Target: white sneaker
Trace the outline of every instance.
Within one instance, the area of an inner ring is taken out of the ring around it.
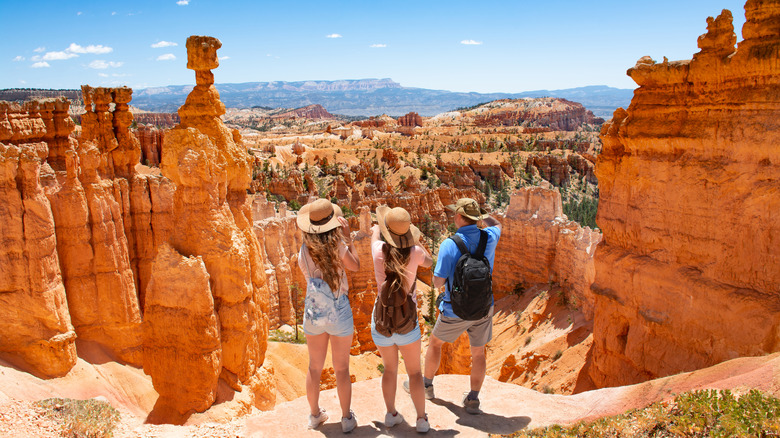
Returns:
[[[350,418],[341,418],[342,432],[344,433],[348,433],[352,431],[357,425],[357,421],[354,412],[350,410]]]
[[[317,416],[309,415],[309,420],[308,429],[314,429],[324,422],[328,419],[328,415],[325,410],[321,408],[319,413]]]
[[[394,426],[403,422],[404,420],[403,416],[400,413],[396,412],[396,416],[388,412],[385,417],[385,421],[384,422],[385,426],[389,428]]]
[[[429,431],[430,427],[427,417],[427,413],[424,418],[418,418],[416,424],[416,431],[419,433],[426,433]]]

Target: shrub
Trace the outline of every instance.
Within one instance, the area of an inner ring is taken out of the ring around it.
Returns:
[[[272,342],[281,342],[299,344],[305,344],[306,340],[305,335],[302,330],[297,333],[293,332],[289,332],[278,330],[270,330],[268,340]]]
[[[72,438],[101,438],[113,436],[113,431],[120,419],[120,413],[107,402],[93,399],[81,400],[54,398],[39,401],[38,405],[47,410],[47,415],[63,421],[62,436]]]
[[[771,437],[780,435],[780,399],[752,390],[740,397],[735,397],[729,390],[701,390],[678,395],[673,402],[658,402],[642,409],[633,410],[617,416],[601,418],[592,422],[580,422],[568,427],[556,425],[537,429],[520,431],[507,436],[515,437],[556,438],[582,437],[593,438],[606,436],[615,437],[627,436],[639,438],[660,437],[684,437],[688,438],[721,437]]]

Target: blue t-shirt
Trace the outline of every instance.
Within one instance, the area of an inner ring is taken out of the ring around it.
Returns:
[[[443,241],[439,249],[437,263],[434,272],[434,276],[448,279],[447,280],[444,299],[439,306],[439,311],[445,316],[455,318],[458,316],[453,312],[450,300],[450,285],[453,281],[454,277],[455,266],[461,255],[457,245],[453,240],[448,238]],[[458,229],[456,233],[460,236],[466,246],[472,254],[476,251],[480,236],[479,228],[475,225],[468,225]],[[497,226],[483,228],[488,233],[488,239],[485,254],[490,263],[491,273],[494,267],[495,252],[501,233],[501,229]]]

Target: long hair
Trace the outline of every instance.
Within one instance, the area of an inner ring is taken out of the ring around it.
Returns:
[[[329,286],[335,295],[338,292],[341,281],[341,277],[344,269],[342,261],[339,256],[339,246],[341,238],[340,233],[340,227],[320,234],[307,233],[303,232],[303,240],[307,247],[310,255],[316,266],[322,271],[323,279]]]
[[[409,261],[412,247],[402,248],[395,248],[386,242],[383,247],[384,261],[384,271],[389,292],[393,293],[398,292],[406,293],[404,286],[404,280],[406,268]],[[382,236],[382,240],[385,241],[384,236]]]

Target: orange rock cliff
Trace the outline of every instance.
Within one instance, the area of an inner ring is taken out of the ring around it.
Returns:
[[[780,147],[780,0],[748,0],[745,6],[746,22],[742,31],[744,39],[736,46],[730,11],[724,10],[720,17],[707,19],[707,32],[698,39],[700,51],[689,61],[657,63],[646,56],[627,72],[639,84],[628,110],[617,109],[611,122],[602,127],[603,154],[599,155],[596,170],[601,194],[597,221],[605,236],[595,255],[596,279],[592,290],[596,297],[592,378],[600,386],[623,385],[705,367],[739,356],[761,355],[780,350],[780,246],[776,245],[780,230]]]
[[[188,39],[189,67],[196,71],[197,85],[180,111],[182,123],[166,136],[162,169],[164,176],[137,172],[142,148],[130,131],[133,118],[127,107],[132,91],[127,88],[82,88],[86,105],[79,141],[69,137],[75,126],[67,116],[69,102],[63,99],[19,104],[0,103],[0,178],[3,198],[0,236],[6,244],[0,251],[0,295],[4,303],[0,312],[0,358],[41,377],[64,376],[76,363],[77,341],[97,344],[114,359],[145,368],[160,395],[155,420],[176,421],[189,412],[205,410],[214,402],[218,383],[244,394],[242,402],[265,409],[275,403],[271,368],[263,367],[267,334],[268,295],[263,255],[252,227],[251,206],[245,194],[251,177],[249,157],[237,132],[226,129],[219,117],[224,112],[209,69],[216,67],[217,40],[206,36]],[[195,377],[184,382],[179,378],[183,373],[196,370]],[[187,283],[190,288],[182,292],[177,286]],[[181,301],[184,292],[194,299]]]

